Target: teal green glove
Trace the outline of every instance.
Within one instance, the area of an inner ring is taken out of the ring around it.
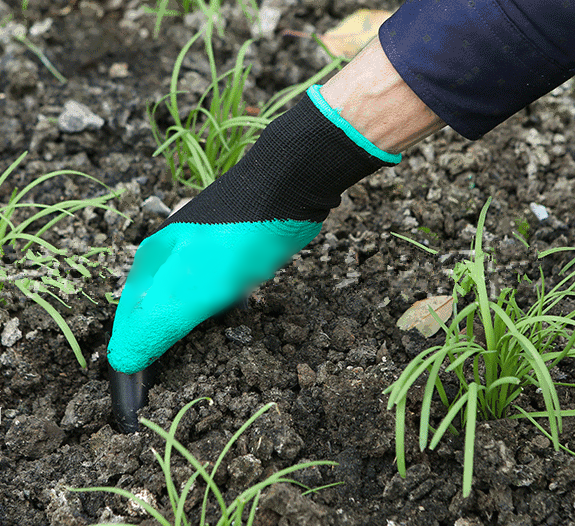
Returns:
[[[402,156],[388,154],[376,148],[329,107],[319,92],[319,86],[313,86],[298,105],[271,123],[245,157],[235,166],[164,223],[157,232],[143,241],[137,252],[118,307],[108,348],[108,361],[115,370],[128,374],[143,370],[201,322],[234,304],[262,282],[272,277],[275,272],[317,235],[329,210],[339,205],[341,193],[348,187],[383,166],[397,164]]]

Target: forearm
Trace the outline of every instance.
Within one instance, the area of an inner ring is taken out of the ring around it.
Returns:
[[[412,90],[403,80],[385,55],[378,40],[374,39],[358,56],[321,88],[321,93],[330,106],[340,111],[341,117],[345,119],[365,137],[381,149],[392,154],[400,153],[446,125]]]

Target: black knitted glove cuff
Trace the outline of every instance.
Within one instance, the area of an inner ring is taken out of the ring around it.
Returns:
[[[332,209],[339,205],[342,191],[384,166],[394,166],[371,155],[353,141],[338,127],[325,117],[306,94],[296,106],[270,123],[250,150],[240,162],[203,191],[188,204],[166,221],[161,228],[173,222],[188,222],[209,224],[239,222],[258,222],[277,219],[305,220],[322,223]]]

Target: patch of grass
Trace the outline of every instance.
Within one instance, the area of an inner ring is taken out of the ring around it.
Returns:
[[[60,170],[40,176],[19,191],[15,187],[7,204],[0,205],[0,257],[2,261],[0,268],[0,292],[5,299],[7,295],[4,289],[7,285],[15,287],[28,298],[44,308],[61,329],[82,367],[86,368],[86,362],[81,352],[80,347],[70,328],[56,308],[43,297],[47,294],[69,308],[64,299],[71,295],[83,293],[83,284],[95,273],[105,269],[96,256],[110,250],[104,247],[90,249],[86,254],[72,254],[63,249],[59,249],[42,238],[56,223],[82,209],[92,207],[117,211],[105,204],[111,199],[117,197],[118,193],[110,192],[104,195],[89,199],[64,201],[53,205],[47,205],[23,201],[31,190],[47,180],[61,176],[78,176],[86,178],[108,189],[108,187],[93,177],[83,173],[71,170]],[[26,151],[0,175],[0,186],[4,185],[10,176],[26,156]],[[16,212],[23,212],[25,218],[18,222],[14,218]],[[5,262],[9,251],[13,256],[13,261]]]
[[[425,350],[410,362],[398,379],[383,392],[389,394],[388,409],[396,408],[396,455],[399,472],[405,477],[405,416],[408,391],[422,374],[427,376],[420,414],[419,447],[434,449],[446,432],[459,433],[454,423],[460,422],[465,436],[464,451],[463,496],[467,496],[471,493],[476,421],[507,417],[512,406],[521,413],[514,417],[545,418],[550,430],[548,434],[556,450],[560,448],[559,437],[562,427],[562,416],[572,416],[575,412],[561,410],[556,385],[574,385],[557,383],[551,378],[550,370],[566,357],[575,357],[575,312],[560,316],[553,313],[564,299],[575,295],[575,272],[566,273],[572,263],[564,269],[565,277],[550,290],[546,290],[544,277],[541,270],[541,283],[537,290],[537,300],[527,311],[520,308],[515,299],[516,289],[505,288],[494,301],[489,298],[486,282],[485,267],[490,257],[482,248],[482,236],[490,198],[480,213],[476,236],[472,243],[470,257],[454,266],[454,319],[448,327],[434,312],[429,311],[445,332],[445,343]],[[526,386],[535,386],[543,398],[545,411],[531,415],[513,404]],[[445,372],[454,372],[459,382],[459,391],[453,399],[448,399],[440,371],[443,365],[447,365]],[[436,428],[432,427],[431,402],[436,393],[447,408],[447,413]],[[475,296],[473,300],[458,313],[457,306],[460,299],[471,293]],[[543,257],[560,250],[573,250],[568,248],[552,249],[538,256]],[[480,326],[486,343],[481,343],[476,330]],[[435,252],[422,245],[416,244],[429,252]]]
[[[156,21],[154,29],[154,38],[158,38],[161,25],[164,17],[182,17],[191,12],[198,10],[206,11],[206,4],[201,0],[181,0],[178,2],[180,9],[178,10],[168,9],[169,0],[156,0],[156,6],[152,8],[148,6],[143,6],[144,10],[148,13],[156,16]],[[238,0],[238,4],[247,20],[251,23],[258,21],[259,17],[259,9],[256,0]],[[215,14],[220,33],[223,37],[223,29],[221,23],[221,0],[210,0],[209,5],[209,9]]]
[[[261,130],[280,114],[282,107],[342,64],[342,59],[336,59],[307,81],[280,91],[261,107],[258,116],[246,115],[243,97],[244,86],[251,67],[244,66],[245,56],[252,41],[245,42],[238,54],[234,68],[222,74],[217,72],[212,42],[214,25],[210,9],[204,5],[207,15],[205,28],[189,40],[180,52],[175,62],[171,78],[170,93],[147,110],[155,139],[159,146],[154,155],[163,154],[171,171],[174,181],[201,190],[207,186],[237,163],[242,157],[247,146],[255,142]],[[190,48],[199,38],[203,39],[211,73],[211,83],[185,121],[180,116],[177,86],[183,59]],[[166,106],[174,122],[162,135],[155,118],[156,111],[163,102]]]
[[[190,524],[185,515],[184,509],[187,497],[199,479],[203,479],[206,485],[201,511],[200,526],[207,526],[206,515],[210,494],[216,499],[221,511],[221,516],[216,526],[240,526],[244,524],[251,526],[254,522],[257,508],[262,490],[276,483],[289,482],[303,487],[307,493],[321,489],[317,488],[313,490],[289,478],[288,475],[298,470],[314,466],[334,466],[338,464],[331,461],[319,461],[303,463],[280,470],[264,480],[245,490],[228,505],[225,502],[221,492],[214,481],[215,475],[225,456],[237,440],[258,417],[272,408],[277,407],[275,403],[268,403],[247,420],[230,439],[218,457],[211,471],[207,471],[208,464],[201,464],[175,437],[178,425],[185,414],[192,406],[202,400],[211,401],[207,398],[201,398],[192,401],[183,407],[176,416],[168,432],[154,423],[144,418],[139,419],[142,423],[167,441],[163,457],[154,450],[155,456],[162,469],[174,518],[173,522],[168,521],[162,514],[148,503],[125,489],[110,487],[80,488],[67,488],[71,491],[82,492],[95,492],[102,491],[117,494],[132,500],[141,506],[162,526],[186,526]],[[173,449],[177,450],[189,463],[194,468],[194,473],[178,491],[171,476],[171,457]],[[251,503],[249,513],[245,507]],[[243,518],[247,515],[245,523]]]

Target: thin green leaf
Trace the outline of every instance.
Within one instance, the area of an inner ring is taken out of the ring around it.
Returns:
[[[468,497],[471,491],[473,471],[475,436],[475,432],[477,413],[477,395],[479,386],[473,381],[469,386],[466,413],[465,438],[464,455],[464,466],[462,492],[463,498]]]
[[[394,232],[390,232],[393,236],[408,242],[421,249],[431,254],[436,255],[438,254],[438,251],[424,245],[408,237]]]
[[[433,450],[437,445],[439,441],[443,436],[447,430],[449,426],[459,412],[467,402],[469,395],[469,391],[468,391],[460,397],[452,406],[449,410],[447,414],[443,419],[440,424],[433,436],[431,441],[429,445],[429,449]]]
[[[14,283],[22,292],[26,296],[39,305],[53,318],[62,331],[73,351],[79,364],[83,369],[87,368],[87,365],[77,341],[71,330],[59,312],[49,303],[42,298],[36,293],[29,290],[26,286],[24,280],[19,280]]]

